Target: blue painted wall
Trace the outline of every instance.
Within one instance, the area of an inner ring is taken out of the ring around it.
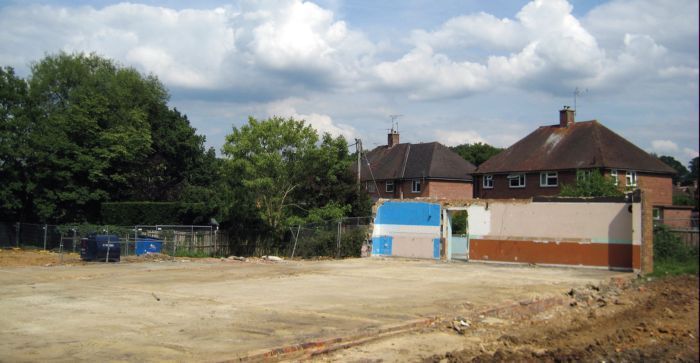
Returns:
[[[372,237],[372,255],[382,255],[391,256],[392,252],[392,248],[393,238],[390,236],[382,236],[378,237]]]
[[[375,221],[375,224],[409,225],[422,226],[440,226],[440,205],[436,204],[421,202],[386,202],[379,207]]]
[[[440,238],[437,238],[433,239],[433,258],[438,259],[440,258]]]

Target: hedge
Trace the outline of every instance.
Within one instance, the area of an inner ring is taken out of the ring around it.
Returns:
[[[211,216],[211,211],[208,211],[204,203],[155,202],[107,202],[101,204],[101,211],[102,223],[112,225],[126,226],[141,225],[174,224],[190,225],[191,224],[208,224]]]

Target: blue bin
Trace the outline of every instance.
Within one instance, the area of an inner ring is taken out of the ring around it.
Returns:
[[[162,249],[162,245],[163,241],[159,239],[155,238],[145,237],[139,237],[136,241],[136,255],[143,255],[149,253],[161,253]]]

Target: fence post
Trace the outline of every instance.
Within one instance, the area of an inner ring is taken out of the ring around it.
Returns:
[[[16,247],[19,248],[19,244],[20,230],[21,225],[18,221],[16,224]]]
[[[339,259],[340,257],[341,236],[341,228],[342,220],[341,218],[338,222],[337,237],[337,250],[336,259]]]
[[[76,228],[74,228],[72,229],[73,233],[73,251],[75,254],[76,244],[76,235],[77,231]]]
[[[43,244],[44,244],[43,249],[46,250],[47,244],[47,225],[45,224],[43,228],[44,229]]]

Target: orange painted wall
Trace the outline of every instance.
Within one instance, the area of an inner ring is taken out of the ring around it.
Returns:
[[[628,244],[585,243],[571,242],[538,242],[522,240],[504,240],[470,239],[469,256],[470,260],[547,264],[576,265],[640,269],[641,263],[640,246]]]

